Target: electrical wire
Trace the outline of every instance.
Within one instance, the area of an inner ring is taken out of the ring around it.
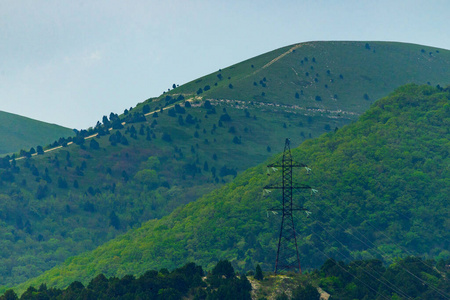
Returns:
[[[376,274],[374,275],[369,272],[361,266],[357,267],[362,270],[365,273],[377,281],[386,286],[390,289],[404,297],[408,299],[413,299],[403,291],[397,286],[393,283],[386,279],[383,275],[372,268],[370,267],[368,268]],[[318,225],[332,237],[351,253],[347,247],[338,239],[322,226],[319,223]],[[347,260],[352,260],[355,259],[346,255],[340,251],[336,251]],[[328,245],[328,247],[332,245],[326,241],[322,238],[320,237],[322,241]],[[300,221],[306,225],[306,223],[301,220],[297,217],[295,215],[294,219],[295,218],[299,221]],[[385,281],[378,279],[381,278],[385,280]]]

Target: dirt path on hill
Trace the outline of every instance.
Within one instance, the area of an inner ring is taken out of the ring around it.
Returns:
[[[63,148],[63,146],[59,146],[45,150],[44,149],[44,153],[47,153]],[[84,140],[88,140],[97,136],[98,135],[96,132],[95,134],[85,137]],[[148,116],[156,112],[158,112],[161,110],[156,110],[145,114],[144,115],[144,116]],[[175,104],[168,106],[163,108],[163,111],[171,108],[175,106]],[[198,99],[192,98],[185,100],[188,102],[193,102]],[[26,157],[24,156],[20,157],[14,159],[17,160],[15,161],[23,159]],[[66,147],[73,144],[73,142],[68,142],[66,146]],[[39,154],[35,153],[31,155],[32,157],[37,155]],[[126,122],[122,122],[121,124],[126,126]],[[112,128],[107,129],[112,132],[113,128]],[[12,161],[11,159],[10,162]]]
[[[295,50],[303,46],[305,44],[299,44],[295,45],[286,52],[275,58],[261,68],[262,69],[264,69],[268,67],[282,58],[287,55],[291,53]]]

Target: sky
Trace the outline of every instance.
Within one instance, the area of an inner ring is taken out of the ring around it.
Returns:
[[[450,0],[379,0],[375,1],[349,0],[246,1],[186,0],[145,1],[93,0],[86,1],[52,0],[0,0],[0,110],[71,128],[84,129],[93,126],[105,115],[120,113],[146,99],[160,95],[174,84],[182,84],[242,61],[278,48],[302,42],[332,40],[382,41],[405,42],[450,49],[449,18]]]

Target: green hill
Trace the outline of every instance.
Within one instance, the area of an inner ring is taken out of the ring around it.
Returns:
[[[293,45],[273,51],[229,67],[188,83],[169,92],[170,93],[197,94],[204,98],[238,100],[259,103],[275,103],[312,109],[322,109],[358,115],[367,110],[373,101],[385,96],[399,86],[409,83],[439,85],[447,85],[450,79],[448,69],[450,54],[447,50],[411,44],[388,42],[352,42],[312,42]]]
[[[151,98],[120,115],[113,113],[103,117],[94,127],[79,131],[76,137],[59,140],[57,144],[35,150],[49,150],[45,154],[32,156],[29,152],[13,161],[10,156],[0,161],[0,281],[5,285],[13,285],[34,277],[64,261],[69,257],[94,248],[132,228],[139,228],[143,222],[166,216],[182,205],[189,203],[229,182],[238,174],[265,161],[274,154],[282,151],[285,137],[291,137],[293,147],[326,132],[333,132],[355,120],[377,95],[386,95],[394,89],[393,85],[411,82],[445,86],[450,80],[450,51],[411,44],[370,42],[367,48],[364,42],[318,42],[301,44],[276,50],[230,67],[209,75],[174,89],[156,98]]]
[[[296,215],[299,249],[304,269],[320,266],[328,257],[343,260],[378,258],[391,263],[398,257],[412,254],[443,258],[449,257],[449,212],[446,208],[450,190],[450,91],[424,86],[406,85],[391,95],[378,101],[354,123],[336,131],[306,142],[292,151],[294,160],[308,164],[313,170],[311,175],[305,175],[305,170],[293,174],[297,181],[308,184],[319,191],[316,195],[303,192],[295,195],[296,205],[307,207],[312,213],[309,218],[302,214]],[[230,183],[175,211],[166,217],[144,223],[142,227],[131,230],[90,252],[68,259],[65,263],[18,287],[19,291],[30,285],[37,286],[45,281],[50,286],[64,286],[74,280],[86,282],[98,274],[121,276],[128,274],[141,274],[148,269],[173,268],[191,261],[210,268],[220,259],[228,259],[240,271],[250,270],[259,262],[265,271],[273,269],[280,218],[271,214],[267,216],[266,208],[276,206],[281,195],[275,192],[265,197],[262,187],[280,180],[278,172],[266,176],[266,165],[280,160],[279,154],[265,163],[241,173]]]
[[[24,117],[6,112],[0,111],[0,140],[2,141],[0,145],[0,156],[10,153],[16,152],[22,149],[29,151],[31,147],[37,148],[35,147],[39,145],[43,146],[52,143],[62,137],[66,138],[74,135],[73,130],[56,125],[43,122]]]

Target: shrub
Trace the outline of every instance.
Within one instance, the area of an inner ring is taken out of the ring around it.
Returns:
[[[210,101],[208,100],[207,99],[204,103],[204,107],[207,109],[209,109],[213,108]]]
[[[162,136],[162,140],[166,141],[167,142],[171,142],[172,140],[171,136],[167,133],[164,132]]]

